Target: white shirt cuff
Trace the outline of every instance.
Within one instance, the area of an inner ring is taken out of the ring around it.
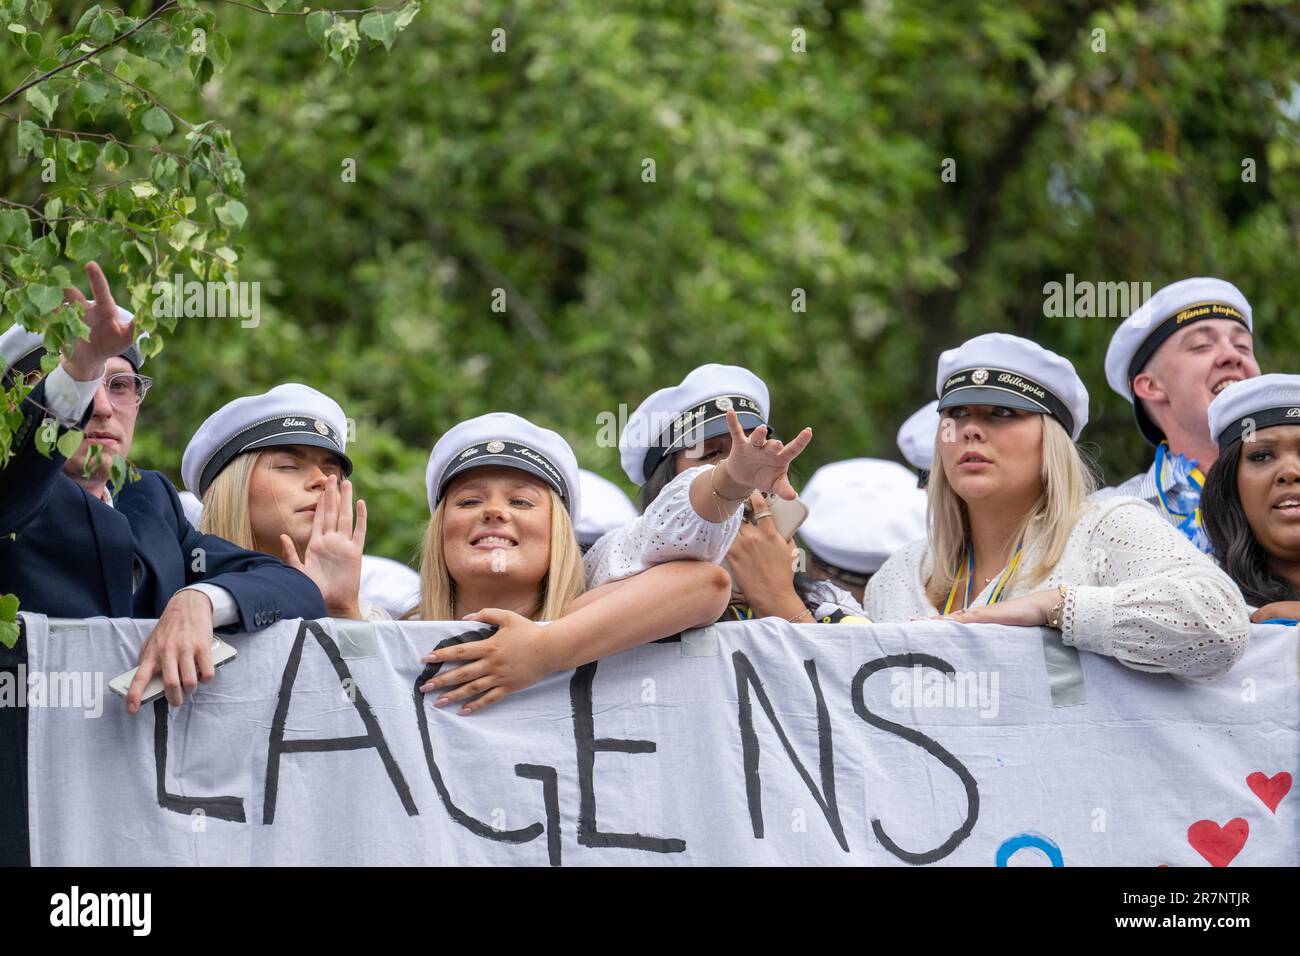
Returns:
[[[61,364],[46,377],[45,394],[48,409],[61,421],[75,426],[91,403],[101,382],[99,378],[86,382],[75,381]]]
[[[238,609],[235,599],[225,588],[215,585],[199,583],[179,590],[197,590],[209,597],[213,609],[213,627],[221,627],[236,623],[239,621]]]

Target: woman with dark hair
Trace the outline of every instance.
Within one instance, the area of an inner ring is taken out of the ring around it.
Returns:
[[[1219,563],[1240,588],[1248,604],[1255,608],[1250,619],[1255,622],[1296,623],[1300,618],[1300,375],[1269,374],[1237,383],[1218,395],[1208,408],[1210,431],[1219,445],[1219,455],[1205,485],[1201,504],[1204,524]]]
[[[691,371],[679,385],[661,389],[647,397],[630,417],[619,441],[623,470],[640,489],[639,502],[643,512],[650,508],[678,476],[700,466],[722,462],[734,448],[727,420],[729,410],[735,412],[745,439],[759,447],[782,447],[766,426],[770,404],[768,386],[747,368],[709,363]],[[815,579],[797,570],[799,549],[777,529],[768,499],[756,494],[746,500],[744,521],[725,555],[734,581],[732,599],[720,620],[729,621],[777,615],[793,623],[833,622],[863,613],[854,596],[823,579]],[[807,428],[790,443],[802,448],[812,436]],[[787,501],[796,497],[787,481]]]

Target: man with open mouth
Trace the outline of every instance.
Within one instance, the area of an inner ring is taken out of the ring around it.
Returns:
[[[1238,288],[1223,279],[1200,277],[1182,280],[1163,287],[1121,324],[1112,337],[1105,360],[1106,377],[1112,389],[1133,404],[1139,430],[1156,451],[1150,468],[1115,487],[1100,490],[1096,496],[1133,495],[1149,502],[1201,550],[1209,554],[1214,549],[1203,527],[1200,500],[1205,478],[1219,454],[1208,428],[1207,411],[1211,401],[1233,384],[1261,374],[1254,355],[1251,305]]]

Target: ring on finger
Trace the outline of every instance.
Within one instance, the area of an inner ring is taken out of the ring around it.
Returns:
[[[765,518],[773,518],[772,511],[763,511],[765,512],[755,513],[755,521]]]

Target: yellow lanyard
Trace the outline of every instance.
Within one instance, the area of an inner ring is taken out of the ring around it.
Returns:
[[[999,576],[995,586],[986,604],[998,603],[1007,584],[1013,576],[1020,560],[1023,543],[1023,539],[1017,546],[1012,558],[1007,566]],[[966,593],[963,609],[971,606],[974,565],[973,550],[969,546],[966,548],[967,560]],[[955,599],[957,589],[958,579],[954,580],[942,613],[946,615],[951,612]]]

